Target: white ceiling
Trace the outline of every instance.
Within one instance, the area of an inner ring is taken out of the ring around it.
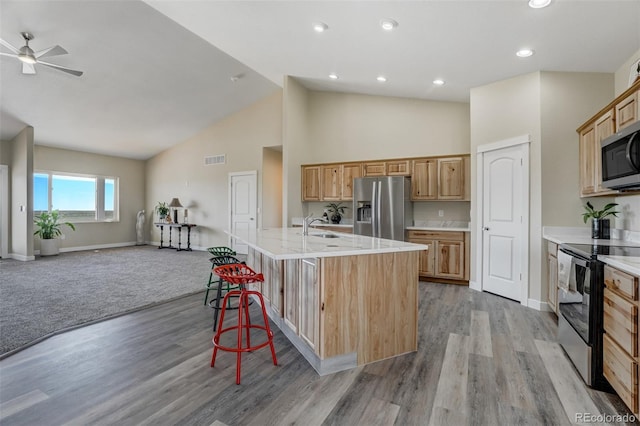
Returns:
[[[13,58],[0,57],[0,139],[10,139],[26,124],[34,126],[36,143],[145,159],[191,136],[220,119],[277,90],[286,74],[299,78],[310,89],[453,101],[468,101],[470,88],[537,70],[560,71],[615,72],[640,46],[640,0],[554,1],[548,8],[537,10],[529,8],[526,0],[470,1],[220,1],[160,0],[99,1],[0,1],[0,36],[17,47],[22,46],[19,31],[31,31],[37,37],[31,44],[35,51],[60,43],[71,54],[49,58],[51,62],[86,71],[80,79],[40,66],[37,76],[21,76],[19,64]],[[389,34],[378,26],[382,17],[397,20],[399,27]],[[537,54],[527,59],[516,58],[515,51],[523,47],[533,48]],[[312,30],[313,22],[325,22],[330,29],[320,35]],[[442,87],[434,87],[431,81],[438,77],[448,82]],[[243,72],[246,76],[233,84],[229,77]],[[384,85],[374,80],[380,73],[389,79]],[[327,78],[331,71],[341,76],[336,82]]]

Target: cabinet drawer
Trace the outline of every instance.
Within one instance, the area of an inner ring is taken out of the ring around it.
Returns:
[[[605,265],[605,269],[604,273],[605,277],[605,286],[633,300],[637,300],[638,278],[609,266]]]
[[[608,336],[616,341],[620,346],[624,350],[634,358],[637,354],[637,307],[623,298],[619,296],[607,288],[604,289],[604,329]]]
[[[556,243],[549,241],[548,242],[548,254],[553,255],[551,256],[557,257],[557,254],[558,246]]]
[[[634,413],[638,413],[637,380],[637,364],[606,334],[603,337],[603,365],[604,375],[623,401]]]
[[[464,241],[464,232],[460,231],[431,231],[409,230],[408,233],[408,238],[414,238],[434,240],[462,241]]]

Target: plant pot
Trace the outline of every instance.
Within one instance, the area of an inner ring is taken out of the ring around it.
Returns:
[[[55,238],[53,239],[40,239],[40,256],[53,256],[59,254],[59,240]]]
[[[333,214],[331,217],[331,222],[334,224],[339,224],[341,220],[341,215],[337,214]]]
[[[592,219],[592,239],[610,239],[610,219]]]

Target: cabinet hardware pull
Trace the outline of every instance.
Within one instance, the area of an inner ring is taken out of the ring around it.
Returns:
[[[324,311],[324,305],[325,307],[324,303],[324,301],[321,305],[321,311]]]

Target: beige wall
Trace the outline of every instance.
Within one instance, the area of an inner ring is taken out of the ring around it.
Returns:
[[[282,151],[280,146],[278,149],[270,148],[263,148],[263,155],[262,168],[263,172],[262,187],[263,188],[262,195],[262,219],[261,228],[275,228],[282,227],[282,202],[283,198],[282,189],[283,180],[282,179],[283,170]]]
[[[34,129],[30,126],[22,130],[10,143],[11,145],[9,167],[11,193],[10,212],[10,224],[9,255],[21,260],[32,260],[34,255],[33,232],[33,181],[32,177],[33,173]]]
[[[0,139],[0,164],[9,165],[9,161],[11,148],[11,141],[1,141]]]
[[[237,113],[230,116],[205,129],[189,139],[171,148],[148,160],[146,174],[147,187],[145,204],[147,212],[147,221],[153,243],[159,243],[160,233],[151,223],[157,219],[151,214],[158,201],[168,202],[174,197],[178,197],[184,207],[189,208],[189,222],[198,225],[192,230],[191,240],[193,247],[202,248],[228,244],[225,232],[228,228],[228,173],[258,170],[258,207],[262,202],[262,157],[263,147],[277,146],[282,144],[282,94],[278,92]],[[226,164],[204,166],[204,157],[226,153]]]
[[[314,162],[351,161],[391,158],[429,156],[453,154],[464,154],[469,152],[470,129],[469,124],[469,103],[443,102],[389,97],[323,92],[310,92],[309,101],[309,138],[311,142],[309,150]]]
[[[301,172],[300,165],[315,161],[310,154],[309,125],[309,116],[308,105],[309,91],[292,77],[286,75],[284,83],[283,104],[283,216],[283,226],[291,226],[291,217],[299,217],[307,214],[308,208],[301,202]]]
[[[135,228],[137,212],[145,208],[145,161],[62,149],[36,145],[34,152],[34,171],[50,171],[119,177],[119,222],[111,222],[76,223],[76,231],[74,232],[65,228],[65,239],[60,242],[61,249],[69,248],[73,249],[112,246],[127,244],[136,244],[136,233]],[[36,249],[39,249],[39,239],[35,238]]]
[[[613,84],[613,75],[608,73],[586,73],[542,72],[541,77],[541,99],[542,151],[542,224],[546,226],[586,226],[582,219],[583,205],[586,201],[579,197],[579,140],[576,129],[597,112],[610,101]],[[602,200],[592,200],[596,205]]]

